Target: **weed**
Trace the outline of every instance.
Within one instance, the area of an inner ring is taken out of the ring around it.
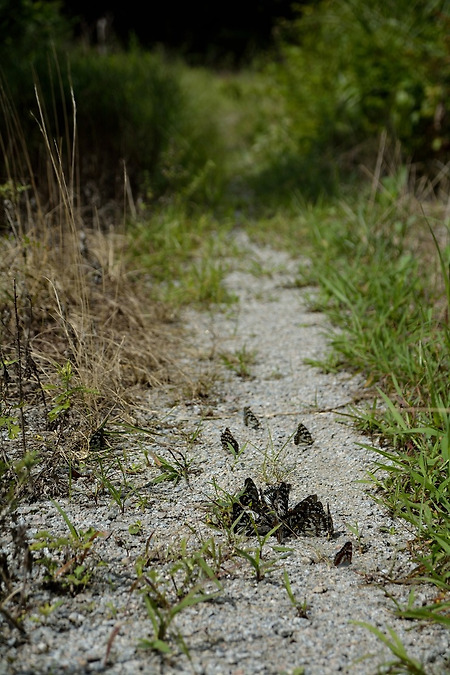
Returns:
[[[105,534],[93,528],[78,531],[60,505],[53,501],[52,502],[63,518],[69,531],[69,535],[58,537],[47,531],[39,531],[34,538],[34,542],[30,547],[30,551],[40,553],[41,557],[35,558],[34,563],[44,568],[44,584],[75,594],[85,588],[91,581],[94,567],[86,560],[92,553],[92,548],[96,539]]]
[[[387,628],[390,638],[378,628],[366,622],[352,621],[351,623],[365,628],[374,634],[381,641],[385,644],[396,658],[396,660],[383,664],[383,668],[389,668],[389,672],[406,672],[412,675],[427,675],[421,663],[409,656],[403,644],[395,631],[389,625]]]
[[[110,452],[97,455],[93,460],[98,468],[94,469],[93,474],[96,484],[95,490],[93,494],[94,501],[97,503],[98,497],[106,489],[112,499],[117,505],[122,513],[124,513],[126,501],[131,498],[134,493],[134,488],[129,484],[126,472],[119,457],[111,457]],[[117,475],[117,470],[121,475],[123,480],[117,487],[114,481]]]
[[[145,571],[146,564],[145,559],[139,559],[137,566],[138,578],[133,587],[140,586],[146,610],[153,629],[153,637],[141,640],[139,646],[145,649],[150,649],[167,654],[172,651],[170,644],[169,631],[171,632],[185,654],[189,654],[188,649],[179,631],[172,628],[174,621],[179,613],[202,602],[214,600],[223,588],[206,559],[215,549],[208,540],[199,550],[188,553],[186,545],[186,540],[182,540],[175,562],[167,570],[165,574],[161,574],[153,569]],[[218,590],[209,592],[204,591],[206,582],[212,582]]]
[[[143,526],[141,521],[137,520],[136,522],[130,525],[129,524],[128,530],[131,535],[141,535],[143,532]]]
[[[298,617],[303,618],[308,618],[307,612],[309,608],[306,598],[302,603],[298,602],[292,590],[288,574],[286,570],[284,570],[283,575],[283,582],[290,601],[292,606],[296,611]]]
[[[172,462],[159,455],[152,453],[155,462],[161,473],[158,477],[152,480],[152,483],[156,484],[165,481],[173,481],[176,485],[181,479],[185,479],[188,484],[189,482],[189,475],[194,471],[191,467],[194,460],[193,458],[188,459],[186,454],[181,451],[168,449],[168,451],[172,458]]]
[[[274,446],[271,431],[268,429],[269,439],[264,451],[264,453],[261,472],[264,482],[271,484],[281,482],[294,470],[294,467],[289,467],[284,463],[285,457],[288,451],[290,441],[295,436],[295,430],[287,439],[278,450]]]
[[[47,603],[38,607],[38,612],[39,616],[44,618],[45,620],[62,605],[64,604],[64,600],[59,600],[51,604]]]
[[[273,528],[264,536],[260,535],[255,526],[255,532],[258,542],[257,546],[251,548],[245,549],[237,547],[234,548],[236,555],[245,559],[249,562],[254,571],[256,580],[258,583],[265,577],[266,573],[274,568],[279,558],[265,560],[263,556],[263,549],[269,539],[278,529],[281,526],[278,524]]]
[[[69,360],[64,365],[60,366],[56,365],[60,385],[48,384],[43,388],[48,391],[61,391],[53,399],[51,408],[48,413],[49,422],[53,423],[57,420],[61,420],[71,407],[76,397],[82,397],[87,394],[93,396],[98,396],[99,392],[94,389],[90,389],[84,386],[73,386],[72,381],[74,376],[73,367]]]
[[[406,607],[401,606],[394,597],[391,598],[396,606],[396,615],[402,618],[409,619],[414,619],[424,621],[433,621],[441,624],[450,628],[450,601],[447,600],[445,592],[441,597],[437,597],[435,602],[429,605],[422,605],[418,607],[414,607],[415,597],[414,589],[411,589]]]
[[[356,521],[354,525],[350,525],[349,523],[345,523],[347,528],[353,535],[356,539],[358,543],[358,547],[361,554],[365,552],[367,549],[366,545],[363,542],[363,535],[359,525]]]
[[[247,379],[251,377],[251,367],[256,361],[256,351],[254,350],[249,351],[245,345],[240,349],[235,351],[234,354],[221,353],[219,356],[226,367],[236,373],[237,376],[244,379]]]
[[[7,431],[8,439],[13,440],[17,438],[21,430],[21,428],[18,422],[17,417],[9,415],[2,415],[0,418],[0,429],[4,427]]]
[[[232,494],[219,486],[215,478],[211,481],[215,492],[215,497],[211,498],[209,508],[213,515],[207,517],[206,522],[209,526],[225,532],[228,544],[234,546],[237,537],[235,529],[235,523],[232,518],[233,505],[237,500]]]

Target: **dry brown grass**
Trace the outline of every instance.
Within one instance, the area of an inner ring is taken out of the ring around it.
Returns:
[[[42,400],[42,386],[56,392],[61,384],[60,368],[70,360],[73,375],[70,387],[78,389],[81,406],[89,406],[82,413],[94,414],[94,426],[103,417],[105,408],[124,407],[132,402],[136,390],[159,386],[177,373],[174,355],[179,346],[181,330],[165,307],[150,298],[150,289],[145,287],[136,274],[130,275],[126,261],[127,242],[124,231],[125,218],[117,215],[106,223],[92,207],[87,217],[81,207],[80,189],[76,185],[76,123],[71,124],[73,137],[57,144],[48,130],[47,117],[37,96],[46,167],[41,168],[39,189],[35,186],[33,169],[27,156],[25,139],[21,135],[18,117],[3,100],[3,114],[9,118],[12,139],[1,139],[3,150],[9,154],[10,175],[7,182],[0,187],[1,204],[0,231],[2,254],[0,260],[0,334],[2,363],[12,372],[20,347],[23,352],[23,366],[28,377],[28,395],[33,389]],[[88,389],[96,394],[82,395]],[[62,146],[68,148],[64,159]]]

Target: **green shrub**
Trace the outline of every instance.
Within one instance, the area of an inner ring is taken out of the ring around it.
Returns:
[[[396,0],[367,3],[362,0],[343,0],[339,3],[324,0],[316,5],[304,8],[301,16],[281,31],[280,51],[281,59],[268,68],[276,77],[286,106],[286,121],[290,143],[301,155],[322,157],[324,148],[351,166],[355,159],[361,161],[361,147],[372,158],[378,134],[385,128],[390,136],[401,141],[405,153],[415,160],[427,163],[446,154],[450,144],[450,116],[446,110],[450,89],[450,54],[448,36],[450,17],[448,0],[430,0],[418,3]]]
[[[64,55],[56,47],[52,52],[45,45],[20,70],[12,68],[3,71],[2,114],[0,121],[0,132],[5,151],[1,172],[3,184],[13,178],[26,182],[30,163],[39,178],[46,175],[40,158],[46,156],[38,122],[40,115],[34,89],[35,82],[49,136],[56,141],[67,175],[71,172],[73,136],[76,128],[76,163],[79,183],[83,190],[94,184],[104,199],[121,198],[124,193],[124,166],[133,189],[139,190],[148,198],[180,192],[188,200],[213,202],[220,193],[223,177],[223,149],[216,118],[211,112],[211,101],[205,106],[205,95],[200,95],[191,81],[189,88],[185,83],[183,69],[179,64],[168,62],[160,53],[150,53],[134,48],[127,52],[99,54],[95,51],[72,48]],[[31,160],[25,163],[25,153]]]

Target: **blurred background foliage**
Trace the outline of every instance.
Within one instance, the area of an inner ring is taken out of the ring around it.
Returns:
[[[279,62],[275,62],[270,68],[279,82],[282,95],[286,103],[294,150],[332,154],[341,159],[344,167],[355,161],[373,155],[374,141],[384,129],[391,138],[401,142],[405,157],[418,164],[422,170],[430,170],[437,160],[446,161],[449,148],[450,117],[447,110],[450,84],[450,3],[435,0],[413,3],[403,0],[368,3],[358,0],[326,1],[308,6],[298,18],[281,26],[278,31]]]
[[[63,157],[72,162],[73,131],[76,106],[76,149],[80,195],[88,200],[120,199],[125,191],[125,170],[134,194],[147,201],[181,195],[194,202],[216,204],[229,184],[241,197],[252,193],[264,202],[284,199],[295,193],[312,200],[335,192],[344,183],[360,177],[360,165],[373,166],[383,131],[393,145],[400,142],[404,161],[414,164],[416,172],[446,179],[450,136],[449,95],[450,81],[450,3],[446,0],[428,0],[418,3],[397,0],[369,3],[359,0],[310,2],[284,8],[285,19],[274,13],[270,40],[237,68],[223,68],[224,59],[207,69],[189,65],[171,49],[170,57],[163,47],[143,48],[132,35],[121,45],[112,28],[104,42],[89,44],[77,37],[80,19],[65,13],[63,3],[2,0],[1,7],[0,50],[2,93],[0,183],[17,178],[27,184],[31,165],[35,180],[44,182],[45,172],[35,87],[49,127]]]

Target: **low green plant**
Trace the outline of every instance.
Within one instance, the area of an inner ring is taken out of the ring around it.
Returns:
[[[283,582],[288,596],[292,606],[296,611],[298,617],[304,618],[308,618],[307,612],[309,608],[309,606],[306,599],[301,603],[297,601],[293,592],[292,589],[287,571],[284,569],[283,576]]]
[[[74,372],[72,364],[69,360],[63,366],[56,365],[57,372],[60,383],[59,385],[49,384],[45,385],[44,389],[48,391],[59,392],[53,397],[52,406],[48,413],[49,421],[54,422],[64,416],[69,410],[76,399],[86,395],[95,396],[100,395],[97,390],[88,388],[82,385],[73,385]]]
[[[280,448],[275,448],[270,427],[268,430],[269,439],[263,453],[263,458],[261,472],[264,481],[269,484],[280,482],[286,479],[287,475],[293,471],[294,467],[288,466],[285,461],[288,453],[288,445],[295,434],[295,429]]]
[[[9,415],[0,415],[0,429],[4,427],[7,431],[8,439],[11,440],[15,440],[19,436],[21,428],[16,417]]]
[[[30,545],[30,550],[38,554],[33,561],[44,569],[44,583],[49,585],[74,594],[84,589],[91,581],[94,569],[93,564],[89,564],[92,555],[94,542],[99,537],[104,536],[103,532],[90,528],[86,530],[77,530],[61,506],[52,500],[55,507],[62,517],[70,533],[65,536],[56,536],[48,531],[39,531],[34,538],[34,543]]]
[[[135,536],[137,535],[141,535],[143,531],[143,526],[142,521],[138,520],[130,525],[129,524],[128,530],[130,534]]]
[[[390,626],[386,626],[389,636],[378,628],[366,622],[352,621],[351,623],[365,628],[374,634],[379,640],[385,644],[396,658],[395,661],[385,662],[382,667],[390,669],[386,672],[396,673],[407,673],[411,675],[428,675],[422,664],[408,654],[405,647],[396,632]]]
[[[214,548],[209,541],[205,542],[199,550],[191,552],[187,551],[187,541],[183,539],[176,553],[174,562],[162,574],[154,569],[147,570],[147,557],[140,558],[137,563],[137,580],[136,585],[140,587],[147,613],[153,627],[153,637],[140,640],[139,647],[149,649],[165,654],[171,653],[170,637],[173,636],[185,654],[189,657],[189,651],[181,634],[174,625],[175,620],[179,613],[202,602],[212,601],[223,589],[207,560]],[[210,582],[217,587],[217,591],[205,591],[205,585]]]
[[[177,308],[187,304],[207,307],[213,304],[230,304],[236,299],[226,288],[223,282],[228,268],[223,260],[227,245],[225,237],[230,228],[226,220],[218,223],[214,215],[203,209],[201,213],[192,213],[181,203],[174,203],[163,209],[157,209],[145,219],[129,226],[129,253],[130,265],[138,262],[140,273],[153,280],[152,289],[154,300],[163,301],[170,306]]]
[[[346,523],[345,524],[347,528],[353,535],[358,543],[358,548],[361,554],[365,549],[365,545],[363,542],[363,534],[359,525],[356,521],[353,525]]]
[[[172,462],[158,454],[154,453],[155,462],[161,472],[159,476],[151,481],[155,484],[166,481],[172,481],[176,485],[182,478],[189,484],[189,476],[194,470],[191,468],[195,458],[187,458],[187,454],[177,450],[171,450],[169,447],[168,451],[172,458]]]
[[[246,549],[235,546],[234,550],[236,555],[245,559],[249,562],[254,571],[256,580],[258,583],[263,580],[267,572],[271,571],[276,565],[279,559],[278,557],[273,559],[265,559],[263,553],[264,546],[265,546],[272,535],[279,529],[280,525],[277,525],[264,535],[260,535],[255,526],[255,534],[257,538],[257,545]],[[271,550],[276,550],[273,546]],[[281,547],[284,552],[284,547]]]
[[[201,433],[203,424],[203,420],[200,420],[197,424],[192,431],[185,431],[181,430],[181,434],[185,441],[188,449],[192,449],[192,448],[198,440]]]
[[[236,500],[236,497],[220,486],[215,478],[212,478],[212,485],[216,496],[210,497],[210,503],[209,508],[212,515],[208,515],[206,519],[206,524],[226,534],[228,545],[232,547],[236,544],[237,534],[235,528],[235,524],[232,520],[233,504]]]
[[[53,603],[46,603],[38,607],[38,612],[39,616],[45,619],[45,620],[62,605],[64,604],[64,600],[59,600]]]
[[[405,519],[414,526],[418,539],[414,552],[419,576],[447,589],[450,582],[449,507],[446,491],[450,461],[450,402],[448,384],[448,372],[450,368],[450,335],[447,322],[440,319],[450,306],[450,285],[448,281],[449,250],[438,243],[434,227],[410,206],[405,196],[405,172],[394,182],[383,177],[366,203],[360,201],[334,210],[311,229],[314,245],[323,252],[309,272],[321,288],[322,307],[340,329],[330,337],[331,357],[322,365],[364,371],[377,401],[362,410],[356,410],[349,416],[359,427],[380,440],[380,444],[366,445],[381,458],[372,478],[381,489],[377,496],[394,516]],[[424,222],[430,238],[422,248],[437,276],[422,274],[422,265],[415,241],[416,233]]]
[[[450,601],[446,600],[444,595],[436,597],[436,601],[429,605],[425,605],[415,606],[415,593],[413,588],[409,594],[408,601],[406,606],[401,605],[394,596],[390,596],[396,607],[395,613],[399,617],[410,620],[412,619],[424,621],[432,621],[450,627]]]
[[[103,493],[106,489],[112,499],[120,509],[121,513],[124,513],[127,500],[131,500],[136,491],[133,485],[131,485],[125,469],[119,457],[111,456],[111,452],[107,451],[97,455],[91,460],[94,465],[95,487],[93,494],[94,501],[98,501],[98,495]],[[117,485],[117,472],[122,478]]]
[[[221,353],[220,357],[225,366],[234,372],[239,378],[247,379],[251,377],[251,366],[256,362],[256,351],[247,349],[246,344],[240,349],[236,350],[233,354]]]
[[[2,518],[8,513],[13,513],[19,501],[23,498],[26,485],[28,484],[32,485],[33,479],[32,469],[39,463],[39,454],[36,452],[28,452],[18,460],[10,460],[5,453],[0,459],[0,496],[2,504],[0,508],[0,524]]]

